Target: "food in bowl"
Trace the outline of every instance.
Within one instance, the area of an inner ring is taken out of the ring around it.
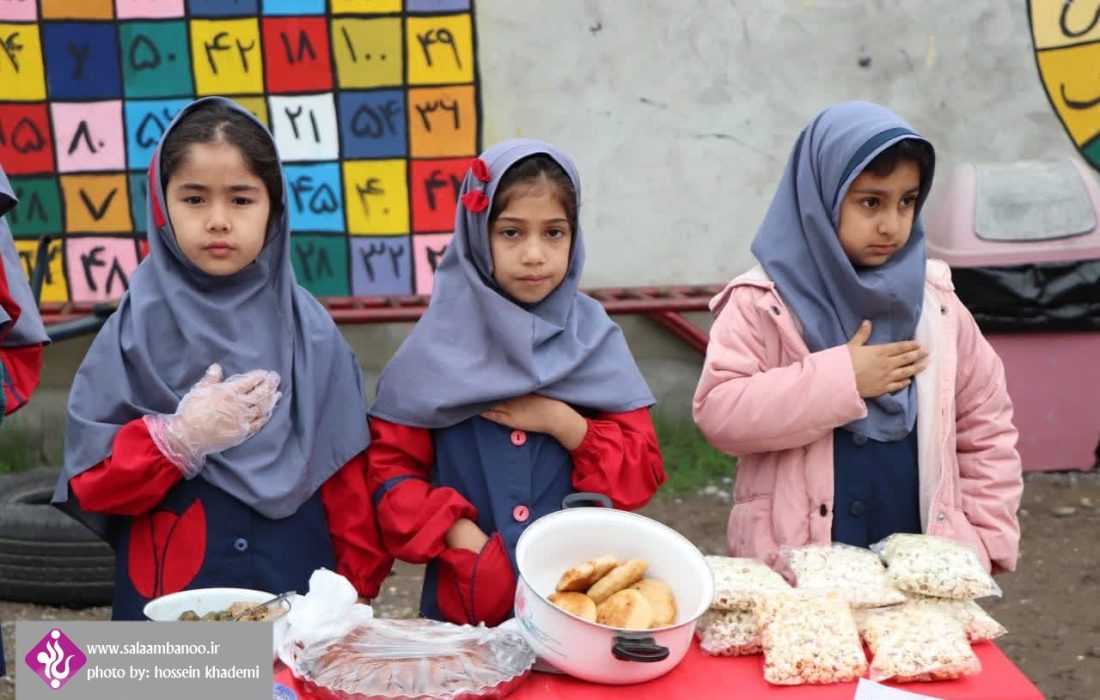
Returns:
[[[676,620],[676,601],[670,588],[659,579],[644,578],[649,564],[643,559],[633,559],[621,563],[614,555],[605,555],[573,566],[563,573],[556,586],[556,592],[547,597],[550,603],[582,619],[615,628],[627,630],[651,629],[669,625]]]
[[[288,611],[282,606],[257,606],[254,602],[244,601],[232,602],[226,609],[208,611],[201,616],[193,610],[189,609],[179,615],[177,621],[272,621],[284,615]]]

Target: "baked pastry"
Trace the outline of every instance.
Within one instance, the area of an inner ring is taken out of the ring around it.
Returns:
[[[653,612],[652,627],[662,627],[673,623],[676,618],[676,607],[674,595],[669,587],[663,582],[657,579],[646,578],[634,584],[629,588],[640,591],[646,598]]]
[[[583,593],[575,592],[556,592],[547,597],[549,601],[566,612],[594,623],[597,618],[597,607],[594,601]]]
[[[624,589],[613,594],[597,606],[597,623],[620,629],[637,630],[649,629],[653,621],[653,612],[646,598],[640,591],[633,589]]]
[[[648,568],[648,564],[645,560],[632,559],[617,566],[597,581],[588,589],[587,593],[598,605],[613,594],[630,586],[643,578]]]
[[[568,569],[561,577],[556,587],[556,591],[561,592],[575,591],[584,592],[618,565],[618,559],[611,555],[606,555],[584,562]]]

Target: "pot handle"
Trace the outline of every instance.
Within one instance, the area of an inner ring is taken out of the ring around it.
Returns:
[[[613,508],[612,500],[604,494],[591,492],[579,492],[570,494],[564,497],[562,501],[562,509],[585,506],[594,506],[608,508]]]
[[[613,640],[612,653],[615,658],[625,661],[630,661],[650,663],[665,660],[669,655],[670,651],[667,647],[656,644],[653,637],[634,638],[619,636],[615,636]]]

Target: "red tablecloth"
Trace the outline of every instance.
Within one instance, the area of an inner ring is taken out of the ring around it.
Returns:
[[[815,686],[780,687],[768,684],[763,677],[763,657],[759,655],[746,657],[712,657],[702,653],[694,643],[684,661],[666,675],[643,684],[623,686],[598,685],[555,674],[534,673],[510,696],[508,700],[535,700],[565,698],[572,700],[681,700],[780,698],[795,700],[852,700],[856,683]],[[993,643],[975,644],[974,649],[982,664],[983,671],[975,676],[954,681],[904,684],[897,686],[914,692],[946,700],[1043,700],[1043,695]],[[286,668],[275,674],[275,680],[293,689],[301,700],[311,700]]]

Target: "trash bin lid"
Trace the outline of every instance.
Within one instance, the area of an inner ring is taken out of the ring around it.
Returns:
[[[1100,180],[1087,166],[1075,158],[1054,161],[1023,161],[999,164],[964,163],[936,187],[923,215],[930,257],[941,258],[953,267],[989,267],[1100,259]]]
[[[1082,179],[1069,160],[1054,161],[1028,161],[976,165],[975,233],[980,238],[993,241],[1042,241],[1086,234],[1096,228],[1097,219]]]

